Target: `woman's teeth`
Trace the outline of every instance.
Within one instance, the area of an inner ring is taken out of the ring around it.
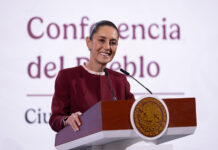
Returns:
[[[104,56],[109,56],[109,53],[99,53]]]

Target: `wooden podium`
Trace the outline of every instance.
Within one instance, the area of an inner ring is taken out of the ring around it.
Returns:
[[[130,111],[133,104],[135,100],[120,100],[116,101],[102,101],[96,104],[88,110],[81,116],[82,124],[79,132],[74,132],[70,126],[66,127],[56,134],[55,145],[56,149],[60,150],[75,149],[80,149],[96,145],[104,145],[108,143],[116,142],[122,140],[132,141],[140,139],[138,135],[134,131],[131,124],[130,119]],[[170,98],[166,99],[163,99],[168,109],[169,113],[169,123],[166,131],[164,135],[155,141],[152,141],[157,144],[161,143],[192,134],[193,134],[195,130],[197,125],[196,116],[196,109],[195,98]],[[133,143],[135,142],[128,142]]]

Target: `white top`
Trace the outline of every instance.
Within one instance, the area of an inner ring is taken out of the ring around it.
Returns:
[[[82,66],[83,68],[91,74],[98,75],[103,75],[101,76],[105,75],[105,72],[96,72],[91,70],[87,68],[85,62]]]

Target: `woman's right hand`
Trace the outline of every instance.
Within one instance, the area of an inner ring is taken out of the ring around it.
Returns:
[[[79,131],[79,129],[82,123],[81,122],[80,115],[81,117],[82,113],[78,111],[79,112],[72,113],[67,119],[65,123],[67,124],[65,125],[70,125],[74,131]]]

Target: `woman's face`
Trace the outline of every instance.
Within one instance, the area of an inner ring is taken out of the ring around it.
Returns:
[[[113,27],[104,25],[106,26],[103,26],[99,27],[98,31],[93,35],[92,40],[89,38],[86,39],[87,45],[91,53],[90,54],[90,61],[98,64],[105,65],[112,60],[116,52],[117,47],[118,43],[118,35],[117,31]]]

